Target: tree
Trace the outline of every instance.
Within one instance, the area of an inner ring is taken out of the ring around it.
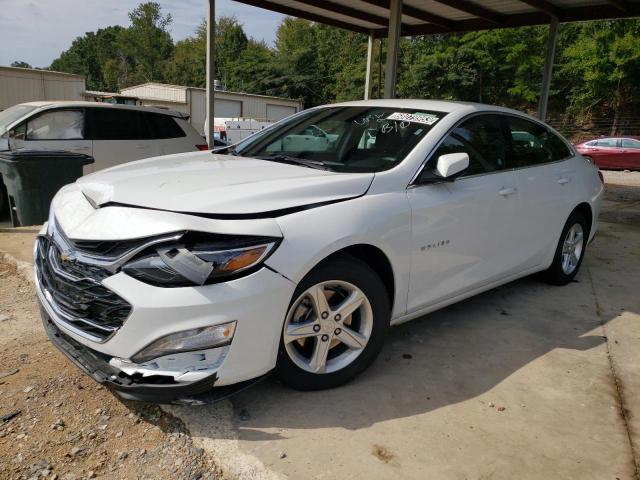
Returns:
[[[131,67],[131,72],[124,81],[128,85],[153,81],[163,81],[164,77],[163,73],[165,61],[170,57],[173,52],[174,46],[173,41],[167,29],[173,20],[170,14],[163,15],[160,4],[155,2],[147,2],[140,5],[129,13],[130,27],[122,31],[118,40],[119,47]]]
[[[242,26],[235,17],[226,17],[222,16],[217,20],[215,28],[215,66],[216,78],[220,80],[224,85],[228,85],[230,80],[230,70],[246,48],[248,44],[248,39]],[[206,39],[206,25],[202,25],[200,30],[204,29]],[[234,84],[233,88],[238,88]]]
[[[195,36],[187,38],[176,43],[172,57],[165,62],[164,76],[169,83],[188,86],[203,87],[206,85],[206,23],[202,22],[196,31]]]
[[[570,89],[570,108],[572,112],[591,113],[595,107],[613,112],[613,118],[610,131],[611,136],[619,132],[623,115],[637,109],[637,101],[640,96],[640,87],[637,81],[640,75],[640,23],[636,20],[617,20],[619,21],[591,22],[584,25],[577,35],[574,42],[566,47],[560,56],[563,63],[561,71],[572,79],[572,85]]]
[[[217,21],[215,37],[216,77],[228,89],[252,93],[301,98],[307,107],[338,101],[362,98],[365,76],[367,40],[365,35],[299,19],[285,18],[278,28],[274,47],[249,38],[235,17],[220,17]],[[400,42],[397,95],[406,98],[427,98],[474,101],[508,106],[534,113],[538,103],[548,28],[528,27],[402,38]],[[549,107],[551,118],[562,118],[565,133],[574,134],[576,127],[603,133],[596,120],[606,123],[612,134],[632,129],[625,121],[640,114],[640,35],[640,19],[562,24],[560,28]],[[85,75],[88,89],[115,90],[137,83],[153,81],[204,87],[206,82],[206,25],[203,21],[191,36],[174,44],[167,29],[172,22],[171,15],[164,15],[158,3],[149,2],[141,4],[130,13],[131,26],[126,27],[112,26],[77,38],[51,65],[52,69]]]
[[[119,54],[118,39],[124,29],[118,26],[114,26],[100,29],[96,32],[88,32],[82,37],[77,37],[73,42],[70,48],[62,53],[58,58],[54,60],[49,68],[53,70],[84,75],[86,79],[87,88],[94,90],[114,90],[121,86],[118,80],[118,75],[106,76],[105,66],[109,65],[110,61],[115,61]]]
[[[15,61],[10,64],[11,67],[28,68],[33,68],[29,63],[22,61]]]

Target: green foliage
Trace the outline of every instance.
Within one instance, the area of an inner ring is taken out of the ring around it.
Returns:
[[[172,20],[170,15],[162,15],[160,4],[149,2],[140,5],[129,14],[131,27],[112,26],[93,32],[89,32],[73,41],[71,47],[54,60],[49,68],[54,70],[85,75],[88,89],[95,90],[115,91],[127,86],[150,81],[164,81],[164,65],[173,52],[173,42],[167,29]]]
[[[15,61],[10,64],[11,67],[28,68],[33,68],[29,63],[22,61]]]
[[[130,67],[125,82],[129,84],[136,84],[153,81],[164,81],[164,62],[172,55],[174,47],[171,37],[167,29],[172,21],[171,15],[162,15],[160,4],[153,2],[148,2],[140,5],[128,14],[132,26],[122,31],[117,41],[120,49],[124,54]]]
[[[253,93],[301,98],[307,107],[338,101],[362,98],[366,65],[367,36],[299,19],[285,18],[278,29],[274,48],[250,38],[235,17],[222,17],[217,20],[215,35],[216,75],[226,89]],[[538,101],[548,30],[546,26],[403,38],[400,44],[397,95],[406,98],[434,98],[492,103],[534,112]],[[163,15],[159,3],[150,2],[142,4],[130,13],[130,27],[110,27],[78,37],[51,65],[52,69],[86,75],[88,88],[114,91],[131,84],[155,81],[201,87],[205,86],[207,33],[204,21],[197,27],[193,36],[173,44],[167,29],[172,20],[170,15]],[[587,125],[591,116],[608,115],[614,119],[614,129],[618,128],[615,119],[635,114],[639,111],[640,79],[640,19],[563,24],[560,29],[550,103],[551,116],[563,116],[566,122]],[[373,85],[381,81],[374,68]]]

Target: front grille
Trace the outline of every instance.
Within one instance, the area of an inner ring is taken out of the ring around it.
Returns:
[[[63,255],[61,249],[47,237],[39,237],[37,241],[38,252],[36,257],[37,275],[45,297],[51,307],[66,324],[85,336],[96,341],[105,341],[121,327],[131,311],[131,305],[112,291],[104,287],[100,282],[112,274],[102,267],[78,261]]]
[[[72,240],[70,241],[75,249],[85,254],[105,258],[117,258],[139,246],[141,242],[139,238],[132,240],[106,241],[76,240]]]

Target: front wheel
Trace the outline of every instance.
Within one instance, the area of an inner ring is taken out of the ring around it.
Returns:
[[[387,292],[379,276],[365,263],[353,257],[344,256],[325,261],[309,273],[298,285],[284,323],[276,369],[276,373],[283,383],[300,390],[313,390],[336,387],[345,383],[367,368],[380,352],[389,323],[390,312]]]
[[[557,246],[552,265],[542,275],[544,280],[555,285],[564,285],[570,282],[576,275],[581,265],[584,255],[589,232],[589,227],[584,214],[578,211],[574,211],[570,216],[565,225],[561,234],[559,242]]]

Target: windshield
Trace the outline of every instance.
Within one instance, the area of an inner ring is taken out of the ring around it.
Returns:
[[[0,132],[4,131],[14,122],[18,120],[30,112],[36,109],[37,107],[25,105],[16,105],[5,110],[0,112]]]
[[[446,113],[434,111],[363,106],[351,107],[330,107],[312,110],[295,116],[240,143],[235,150],[236,155],[282,161],[299,161],[321,165],[326,169],[338,172],[377,172],[390,169],[399,164],[430,130]]]

